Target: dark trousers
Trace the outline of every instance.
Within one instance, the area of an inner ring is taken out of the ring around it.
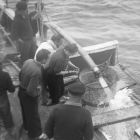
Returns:
[[[0,119],[2,119],[5,129],[11,129],[14,125],[11,112],[10,108],[10,104],[8,98],[7,101],[6,100],[4,105],[0,107]]]
[[[30,138],[34,138],[40,136],[42,132],[41,126],[40,115],[39,117],[38,106],[38,97],[32,97],[26,94],[28,93],[24,90],[20,89],[19,90],[19,95],[18,93],[19,97],[21,106],[23,121],[23,125],[24,129],[28,131],[28,135]]]
[[[34,40],[29,40],[25,41],[23,43],[19,43],[18,45],[20,54],[21,54],[21,62],[22,64],[25,60],[34,58],[35,53],[37,48],[37,45],[36,45]]]
[[[50,95],[51,100],[52,98],[52,103],[58,103],[59,102],[59,98],[64,94],[64,85],[63,76],[61,75],[57,75],[49,74],[48,76],[47,74],[46,80],[47,78],[47,83]]]

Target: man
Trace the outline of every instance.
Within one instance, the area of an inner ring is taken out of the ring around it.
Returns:
[[[41,124],[39,115],[38,110],[38,98],[40,95],[40,91],[42,83],[42,64],[43,64],[47,61],[49,53],[48,51],[44,49],[43,51],[43,49],[39,51],[36,57],[36,60],[30,59],[26,61],[21,69],[20,75],[19,77],[20,81],[19,96],[22,111],[23,123],[23,127],[28,133],[29,138],[32,140],[36,139],[38,140],[43,139],[44,135],[42,133]]]
[[[82,108],[81,101],[82,96],[85,92],[85,87],[81,82],[77,81],[76,82],[70,85],[68,89],[69,95],[70,97],[68,101],[67,100],[65,104],[58,105],[56,108],[54,108],[50,114],[45,127],[45,131],[47,135],[50,139],[53,138],[55,139],[53,140],[92,140],[93,138],[93,128],[91,115],[89,111],[84,108]]]
[[[34,59],[36,59],[36,55],[38,52],[39,51],[42,49],[48,49],[46,50],[50,51],[51,54],[55,52],[57,48],[58,48],[62,45],[63,41],[63,38],[60,34],[56,34],[52,36],[51,39],[46,42],[41,43],[41,44],[37,49],[35,53]]]
[[[16,4],[16,9],[15,16],[12,27],[12,31],[11,35],[12,39],[16,41],[18,48],[17,48],[19,51],[21,55],[21,62],[22,64],[25,60],[29,59],[32,59],[33,58],[37,47],[33,39],[33,32],[31,24],[29,18],[27,10],[27,6],[26,2],[22,1],[21,1]]]
[[[72,45],[67,45],[63,48],[60,48],[55,51],[52,55],[49,62],[49,66],[47,67],[45,67],[44,74],[44,83],[49,86],[48,87],[50,95],[50,97],[52,100],[52,101],[51,105],[56,104],[59,102],[59,98],[64,94],[64,86],[63,75],[63,71],[66,69],[67,65],[68,65],[75,69],[78,69],[75,65],[70,62],[69,57],[69,56],[74,55],[77,51],[77,46],[74,44],[70,44]]]
[[[47,68],[49,64],[49,62],[51,55],[55,52],[57,48],[62,45],[63,37],[61,35],[57,34],[56,34],[52,36],[51,39],[46,42],[44,42],[40,45],[36,51],[34,59],[36,60],[36,56],[40,50],[45,49],[49,51],[50,53],[49,57],[45,64],[44,63],[42,71],[44,74],[44,68]],[[48,97],[49,95],[46,84],[44,82],[44,91],[42,93],[42,99],[41,97],[42,101],[42,105],[47,105],[48,101],[49,103],[50,101]]]
[[[8,73],[3,71],[2,66],[2,60],[0,57],[0,118],[2,119],[4,126],[7,131],[9,136],[13,137],[13,131],[14,125],[11,112],[10,107],[9,99],[8,98],[7,91],[10,92],[14,92],[15,90],[15,86],[14,86],[10,77]],[[1,58],[3,54],[0,54],[0,56]]]

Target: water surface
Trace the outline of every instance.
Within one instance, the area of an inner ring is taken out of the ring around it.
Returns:
[[[140,60],[140,18],[140,0],[69,0],[44,0],[45,6],[45,11],[49,21],[52,21],[56,23],[69,33],[72,37],[76,39],[80,45],[84,46],[107,42],[107,41],[118,40],[119,42],[119,58],[121,62],[131,66],[139,72],[140,68],[139,64]],[[32,10],[34,3],[38,0],[29,0],[29,6]],[[9,0],[9,7],[15,7],[15,0]]]

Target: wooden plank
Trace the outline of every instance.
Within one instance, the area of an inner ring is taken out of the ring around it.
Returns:
[[[135,131],[135,132],[140,138],[140,128],[137,128]]]
[[[94,131],[94,136],[93,140],[108,140],[105,136],[100,130],[96,129]]]
[[[140,100],[134,96],[131,96],[131,98],[133,101],[134,102],[136,103],[134,104],[140,105]]]
[[[132,106],[127,108],[119,109],[111,111],[105,112],[100,114],[94,115],[93,115],[92,119],[94,128],[95,127],[101,127],[114,124],[117,123],[118,123],[131,120],[140,117],[140,105],[134,105],[136,106]]]
[[[135,99],[139,100],[140,103],[140,97],[136,94],[132,94],[132,97],[137,98]]]

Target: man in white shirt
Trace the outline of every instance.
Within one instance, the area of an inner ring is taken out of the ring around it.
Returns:
[[[38,52],[42,49],[48,49],[46,50],[50,51],[51,54],[54,53],[57,48],[59,48],[59,46],[61,46],[63,42],[62,38],[63,40],[63,37],[59,34],[57,35],[53,35],[50,40],[49,40],[46,42],[41,43],[41,44],[36,51],[34,58],[36,61],[36,56]]]
[[[49,51],[50,53],[50,55],[48,59],[44,65],[42,66],[45,68],[47,68],[49,66],[50,56],[55,52],[57,48],[61,47],[63,42],[63,37],[59,34],[55,35],[53,35],[50,40],[49,40],[46,42],[41,43],[41,44],[36,51],[34,58],[36,61],[36,56],[40,50],[45,49]],[[45,89],[42,93],[42,105],[46,105],[47,102],[49,102],[48,97],[48,93]],[[44,73],[43,70],[42,68],[42,73]],[[44,86],[46,87],[45,84]]]

